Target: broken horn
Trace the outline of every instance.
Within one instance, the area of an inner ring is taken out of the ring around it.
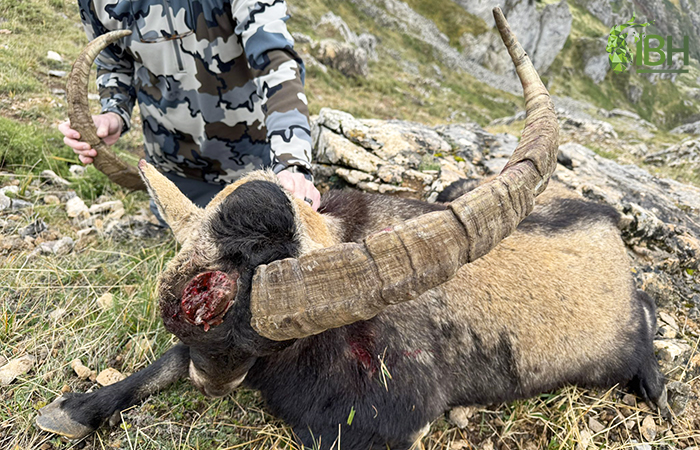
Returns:
[[[73,65],[66,88],[69,107],[69,116],[71,127],[80,133],[81,141],[87,143],[98,152],[93,161],[94,166],[108,177],[114,183],[131,190],[145,190],[146,188],[135,167],[118,158],[97,135],[95,126],[89,108],[87,94],[90,69],[94,60],[100,52],[110,44],[123,37],[131,34],[130,30],[120,30],[107,33],[98,37],[89,43],[78,57]]]
[[[429,213],[407,221],[393,229],[379,232],[366,238],[362,244],[348,243],[307,253],[297,259],[280,260],[257,268],[253,280],[251,298],[251,325],[261,335],[274,340],[300,338],[373,317],[389,305],[413,299],[449,280],[464,264],[472,262],[486,254],[504,238],[513,232],[517,226],[533,209],[535,197],[544,190],[556,166],[558,143],[558,123],[550,97],[528,57],[510,29],[499,7],[493,10],[499,32],[510,54],[523,87],[527,117],[520,142],[503,171],[496,178],[453,201],[447,210]]]

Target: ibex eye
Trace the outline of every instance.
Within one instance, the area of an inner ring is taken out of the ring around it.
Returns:
[[[192,279],[185,288],[182,295],[181,310],[186,321],[192,324],[204,326],[204,331],[208,331],[211,326],[219,325],[223,320],[224,316],[233,303],[237,290],[236,282],[238,278],[237,272],[231,275],[221,271],[212,271],[199,274]]]

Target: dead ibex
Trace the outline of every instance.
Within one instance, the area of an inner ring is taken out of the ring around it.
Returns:
[[[435,204],[347,191],[326,193],[318,214],[283,190],[272,172],[257,171],[225,189],[204,209],[199,209],[145,161],[139,165],[148,189],[183,248],[160,277],[159,298],[165,327],[183,341],[150,366],[119,383],[85,394],[66,394],[42,410],[36,422],[44,429],[72,437],[85,436],[114,414],[189,373],[192,382],[209,395],[221,397],[240,385],[261,391],[270,411],[290,424],[303,445],[330,448],[342,435],[342,449],[408,448],[434,418],[454,406],[510,401],[573,383],[585,386],[606,386],[628,382],[647,399],[665,406],[663,382],[651,347],[656,322],[653,302],[633,286],[626,252],[616,227],[617,214],[610,208],[587,202],[555,185],[535,202],[556,166],[558,124],[549,95],[497,8],[496,22],[522,81],[528,116],[520,143],[501,175],[447,203]]]

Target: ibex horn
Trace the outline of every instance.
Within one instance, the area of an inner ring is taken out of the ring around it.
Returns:
[[[552,102],[533,65],[510,29],[499,7],[493,10],[498,29],[515,65],[523,87],[527,113],[527,118],[520,142],[505,168],[495,179],[455,200],[447,210],[430,213],[408,221],[387,231],[383,231],[366,238],[362,244],[348,243],[308,253],[297,259],[286,259],[258,267],[254,275],[251,298],[252,326],[261,335],[274,340],[284,340],[304,337],[375,316],[389,305],[410,300],[447,281],[464,265],[486,254],[504,238],[513,232],[517,226],[533,209],[535,196],[544,190],[556,166],[558,142],[558,125]]]
[[[123,37],[131,34],[130,30],[119,30],[107,33],[98,37],[89,43],[75,61],[67,85],[67,98],[69,106],[69,117],[72,128],[80,133],[80,140],[87,143],[98,152],[93,161],[95,167],[106,175],[112,182],[131,190],[147,190],[135,166],[130,165],[118,158],[98,136],[90,112],[87,95],[90,69],[95,58],[105,47]]]

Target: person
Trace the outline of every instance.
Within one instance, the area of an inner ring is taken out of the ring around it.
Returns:
[[[110,146],[131,128],[131,114],[136,100],[139,104],[143,125],[145,157],[199,207],[203,207],[224,187],[251,170],[271,167],[285,188],[318,210],[320,194],[313,184],[311,169],[311,141],[307,102],[304,92],[304,64],[293,49],[293,39],[286,28],[287,8],[285,0],[79,0],[81,19],[89,39],[113,30],[128,29],[133,33],[108,47],[97,57],[97,84],[100,94],[101,114],[93,116],[98,135]],[[73,149],[83,164],[91,164],[96,153],[66,121],[59,125],[65,143]]]

